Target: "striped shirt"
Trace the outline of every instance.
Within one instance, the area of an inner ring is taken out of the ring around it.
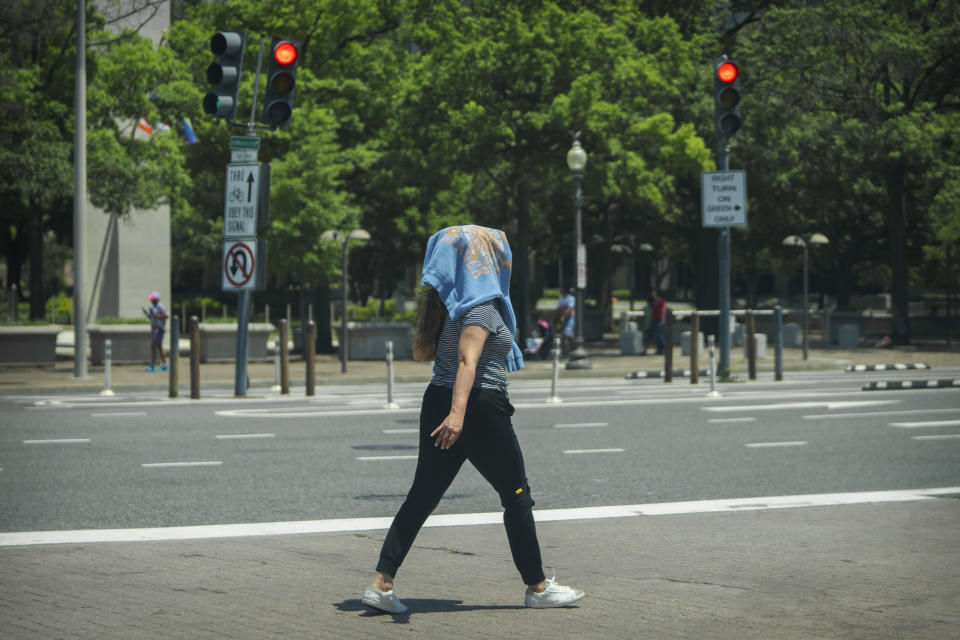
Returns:
[[[491,300],[477,305],[469,310],[457,320],[453,321],[448,317],[439,335],[436,347],[436,352],[431,383],[446,388],[453,388],[458,367],[458,352],[461,329],[465,326],[476,325],[486,328],[490,333],[485,342],[477,364],[473,387],[501,390],[505,392],[507,388],[506,367],[506,357],[512,348],[513,337],[499,310],[499,300]]]

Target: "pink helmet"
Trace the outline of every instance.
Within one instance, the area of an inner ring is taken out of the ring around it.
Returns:
[[[158,292],[153,292],[148,295],[148,300],[151,301],[159,300],[160,296]]]

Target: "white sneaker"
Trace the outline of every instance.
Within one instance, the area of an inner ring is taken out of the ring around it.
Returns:
[[[408,609],[397,597],[394,590],[383,592],[372,586],[368,586],[365,590],[362,597],[361,602],[369,607],[392,614],[398,614],[407,613]]]
[[[526,590],[525,599],[525,606],[533,608],[547,608],[567,606],[583,598],[585,594],[583,591],[576,590],[567,586],[558,585],[553,578],[546,580],[546,589],[542,592],[538,593],[529,588]]]

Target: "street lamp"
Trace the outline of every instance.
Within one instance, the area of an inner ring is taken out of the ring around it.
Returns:
[[[808,318],[809,314],[808,295],[809,291],[808,278],[808,259],[809,245],[820,245],[829,243],[829,239],[824,235],[820,233],[814,233],[808,237],[793,235],[786,237],[783,241],[783,245],[788,246],[801,246],[803,249],[803,326],[802,337],[803,359],[808,360]]]
[[[568,167],[574,176],[576,188],[575,205],[575,216],[577,263],[577,276],[575,318],[576,333],[575,346],[566,364],[566,369],[591,369],[592,365],[583,346],[583,289],[586,285],[586,250],[582,240],[581,208],[582,200],[581,184],[583,172],[587,162],[587,154],[579,142],[579,132],[574,137],[573,143],[566,155],[566,159]]]
[[[325,231],[320,237],[325,240],[337,240],[341,243],[342,251],[342,298],[343,302],[342,313],[340,354],[342,374],[347,372],[347,353],[349,341],[348,337],[347,316],[348,267],[348,246],[350,240],[369,240],[371,236],[367,231],[360,229],[351,230],[345,238],[339,231],[331,230]]]

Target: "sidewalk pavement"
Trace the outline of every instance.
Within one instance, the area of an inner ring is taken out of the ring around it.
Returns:
[[[423,528],[394,585],[411,612],[396,616],[368,611],[358,599],[371,579],[384,531],[152,542],[94,543],[0,548],[3,576],[0,586],[0,628],[4,637],[21,640],[57,638],[148,639],[378,638],[408,636],[427,639],[520,637],[614,639],[641,637],[663,639],[947,639],[960,637],[960,537],[960,500],[949,497],[910,502],[548,522],[537,524],[546,566],[557,564],[559,581],[586,590],[577,607],[548,610],[522,609],[524,588],[513,566],[502,525]]]
[[[799,371],[843,371],[847,366],[865,364],[924,363],[934,368],[930,378],[936,377],[936,368],[960,367],[960,344],[949,348],[941,344],[936,346],[914,346],[885,349],[862,347],[854,349],[826,348],[809,348],[806,362],[799,348],[784,348],[784,377]],[[36,392],[95,391],[104,389],[104,369],[102,365],[88,367],[88,378],[74,378],[72,357],[59,356],[55,366],[0,366],[0,394],[18,394]],[[587,370],[566,370],[561,359],[560,380],[583,377],[623,377],[635,371],[661,371],[664,367],[664,356],[621,356],[615,339],[586,345],[593,367]],[[387,373],[385,361],[349,361],[347,373],[342,373],[338,355],[316,355],[316,385],[339,384],[385,383]],[[111,388],[115,390],[155,390],[169,388],[168,372],[147,372],[142,364],[113,364],[111,370]],[[235,363],[201,363],[200,376],[201,395],[204,388],[234,386]],[[395,382],[429,382],[432,364],[397,359],[394,363]],[[251,387],[273,386],[275,379],[275,365],[272,361],[247,363]],[[549,379],[552,375],[552,361],[528,360],[525,368],[510,374],[510,380]],[[181,349],[178,390],[181,396],[190,394],[189,350]],[[292,356],[290,364],[291,388],[303,387],[307,378],[303,356]],[[741,347],[731,349],[731,363],[734,377],[747,380],[747,364]],[[772,380],[774,351],[768,346],[767,357],[757,360],[758,380]],[[690,369],[690,357],[682,355],[680,346],[673,349],[673,370]],[[701,370],[709,367],[709,353],[700,353],[699,364]],[[701,384],[709,384],[708,380],[701,375]],[[884,372],[874,372],[873,377],[884,376]]]

